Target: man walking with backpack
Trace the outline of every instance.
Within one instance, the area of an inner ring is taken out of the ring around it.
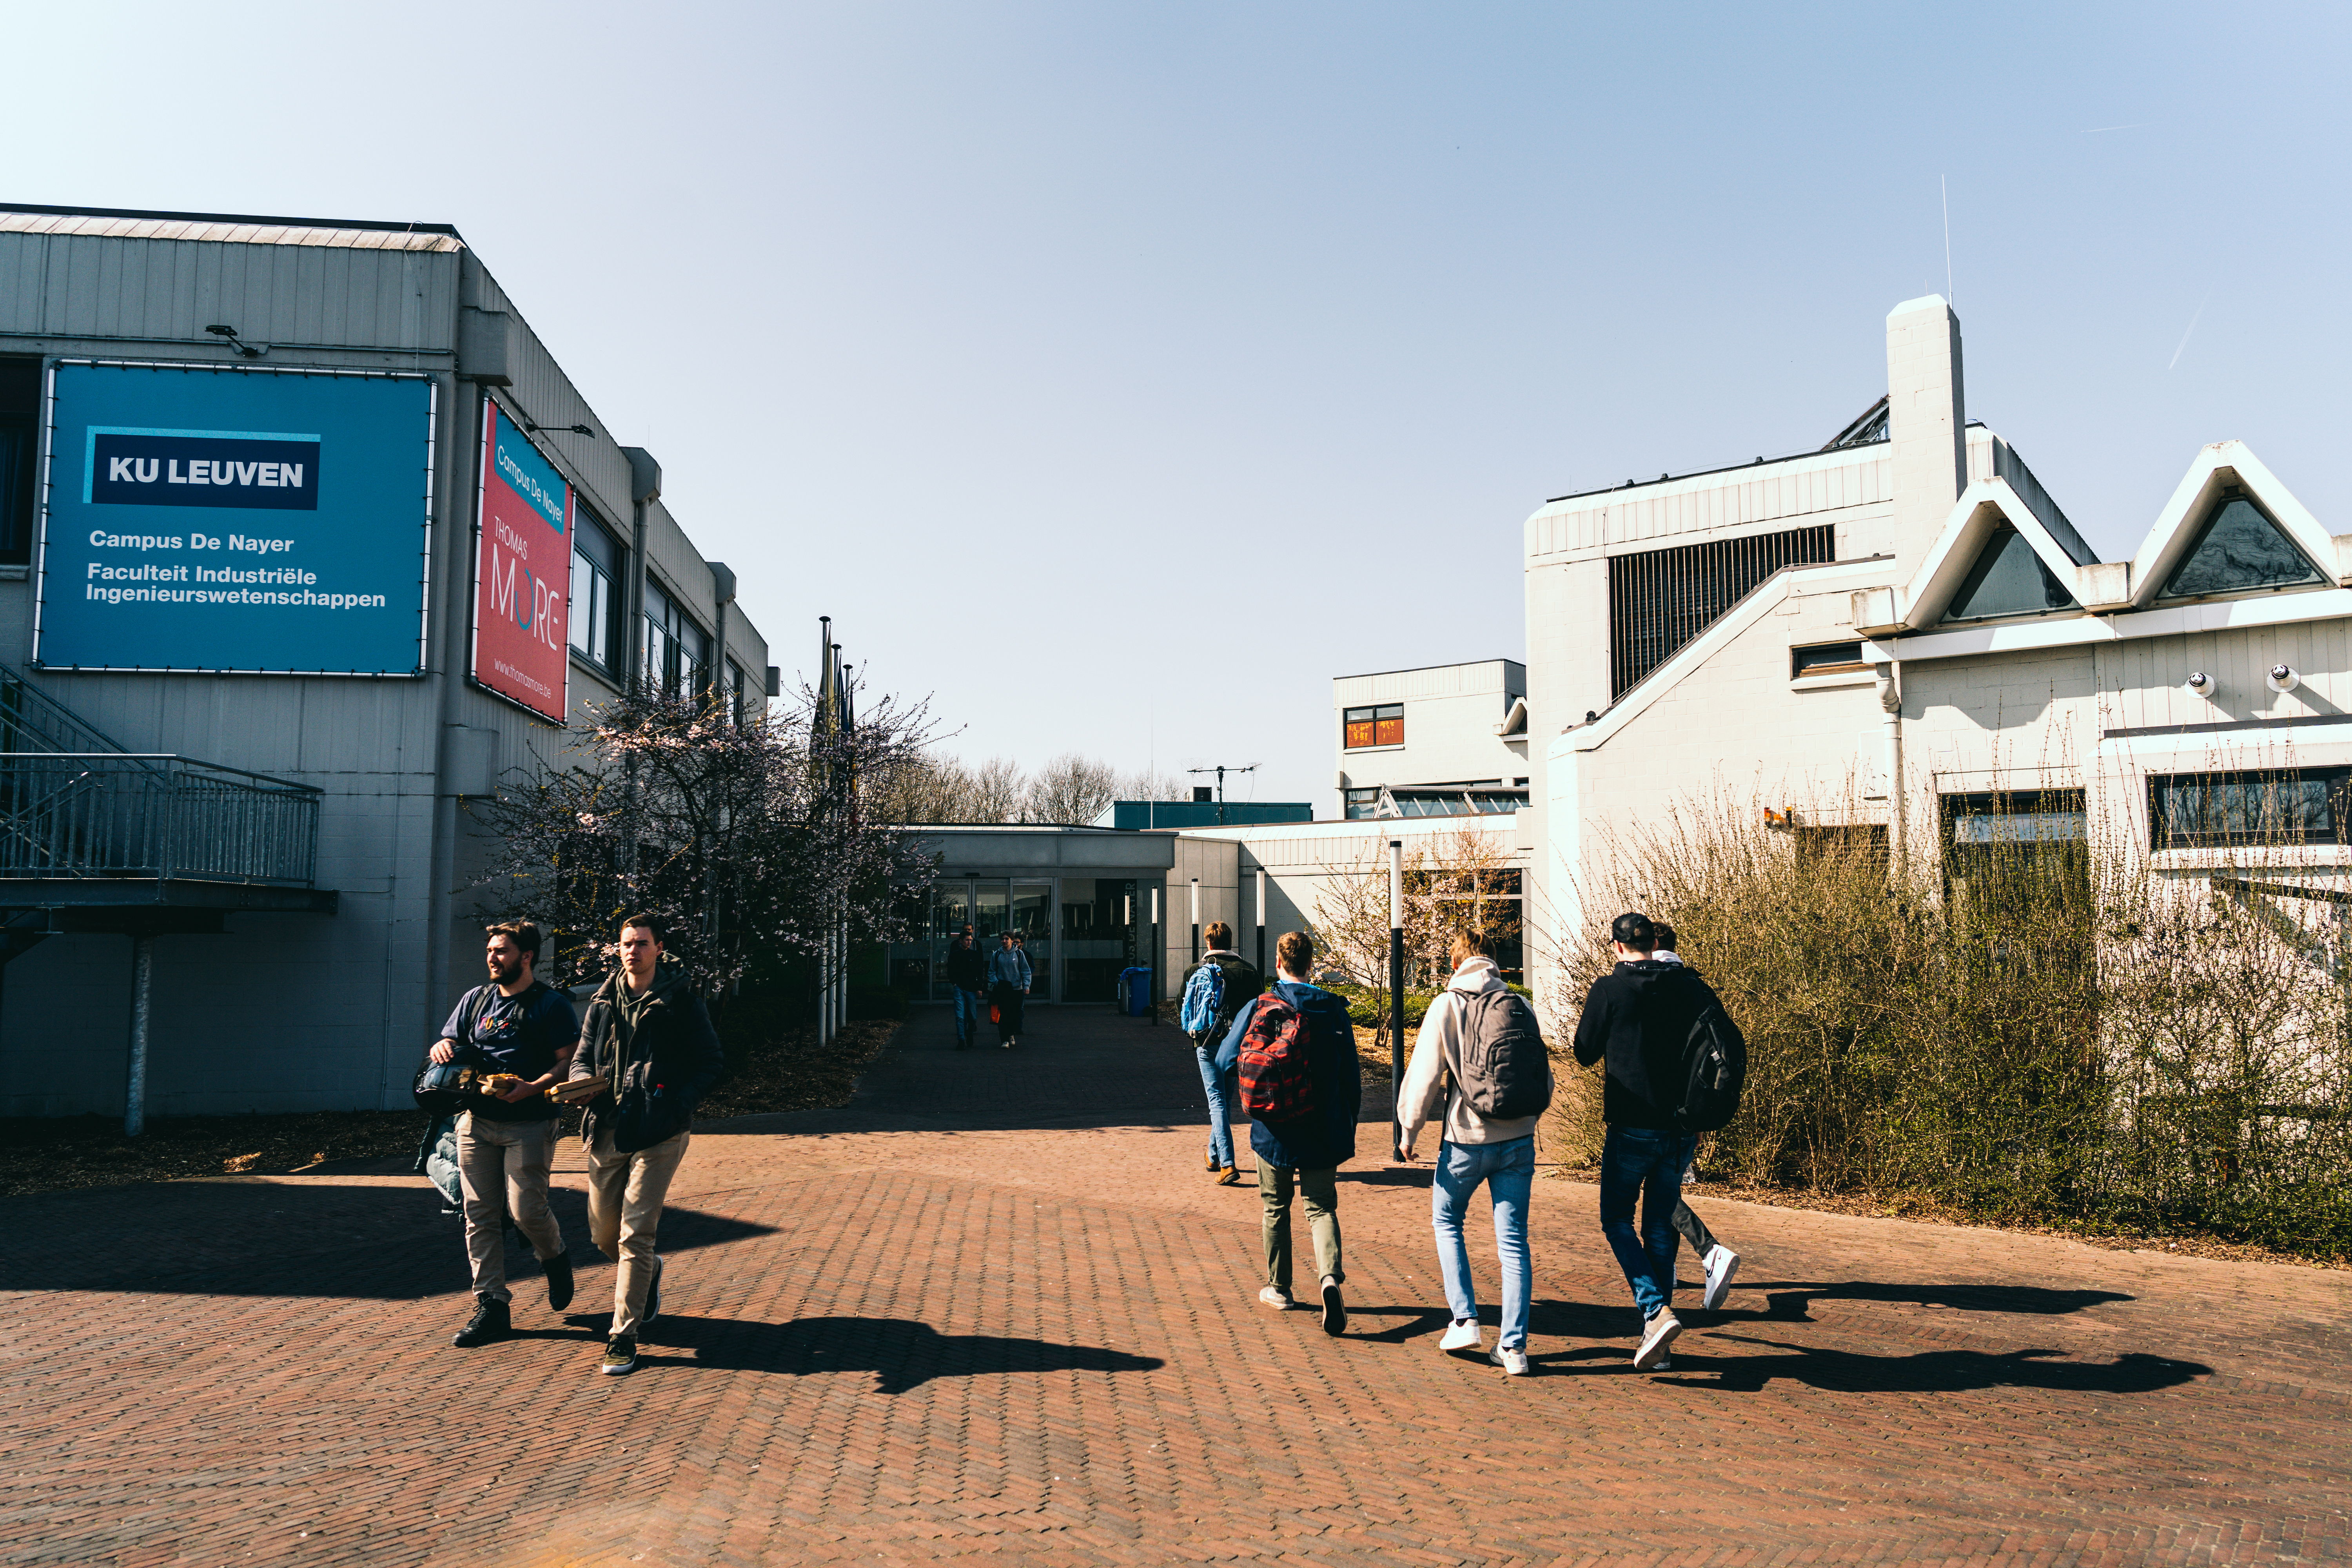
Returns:
[[[1684,1200],[1678,1201],[1673,1219],[1674,1228],[1690,1244],[1701,1261],[1704,1276],[1701,1308],[1711,1310],[1721,1307],[1739,1265],[1739,1254],[1722,1244]],[[1654,922],[1657,945],[1653,956],[1656,962],[1678,965],[1684,963],[1676,951],[1677,936],[1673,927],[1664,922]],[[1686,1166],[1683,1184],[1687,1186],[1696,1178]]]
[[[1214,1063],[1220,1072],[1238,1071],[1241,1104],[1254,1120],[1252,1139],[1262,1205],[1262,1234],[1266,1281],[1257,1299],[1276,1310],[1291,1308],[1294,1270],[1290,1211],[1293,1191],[1302,1192],[1315,1251],[1324,1331],[1336,1336],[1345,1331],[1344,1280],[1336,1190],[1337,1167],[1353,1156],[1361,1091],[1360,1067],[1345,999],[1308,983],[1314,949],[1304,931],[1284,933],[1276,945],[1277,984],[1240,1008]]]
[[[703,1001],[695,992],[682,965],[664,960],[664,927],[656,916],[640,914],[625,921],[619,935],[620,966],[593,994],[583,1022],[583,1047],[572,1063],[572,1079],[602,1078],[607,1086],[589,1102],[582,1131],[588,1155],[590,1223],[595,1245],[616,1262],[613,1319],[600,1370],[610,1376],[635,1370],[639,1328],[658,1316],[662,1264],[655,1245],[665,1196],[690,1140],[688,1127],[697,1100],[719,1077],[724,1057]]]
[[[487,962],[490,981],[462,997],[428,1055],[438,1065],[457,1060],[475,1068],[479,1079],[500,1074],[499,1092],[472,1092],[456,1125],[456,1156],[477,1310],[452,1343],[469,1349],[509,1335],[511,1294],[505,1280],[504,1222],[510,1222],[533,1248],[547,1279],[549,1308],[561,1311],[574,1293],[571,1260],[547,1200],[558,1110],[544,1092],[562,1079],[580,1036],[579,1019],[567,994],[535,980],[535,964],[542,932],[530,921],[508,921],[488,928]]]
[[[971,1047],[981,1014],[982,994],[986,984],[986,957],[978,950],[971,930],[968,925],[951,945],[944,964],[945,975],[952,989],[957,1049],[961,1050]]]
[[[1600,1220],[1643,1318],[1634,1366],[1646,1372],[1664,1360],[1682,1326],[1670,1309],[1678,1237],[1671,1221],[1680,1199],[1680,1177],[1695,1149],[1696,1131],[1690,1103],[1699,1082],[1694,1058],[1707,1042],[1738,1044],[1738,1035],[1711,989],[1688,966],[1655,961],[1656,930],[1645,914],[1626,912],[1611,927],[1615,967],[1593,984],[1583,1005],[1574,1038],[1574,1053],[1580,1065],[1606,1062],[1603,1112],[1606,1124],[1600,1197]],[[1640,1231],[1633,1226],[1636,1197],[1643,1204]]]
[[[1210,1119],[1210,1142],[1206,1164],[1217,1185],[1236,1185],[1238,1179],[1230,1124],[1238,1089],[1233,1075],[1216,1066],[1221,1048],[1240,1010],[1265,990],[1261,971],[1230,949],[1233,934],[1229,922],[1215,921],[1205,931],[1211,950],[1186,973],[1179,1024],[1192,1039],[1206,1094]]]
[[[1399,1099],[1402,1154],[1412,1160],[1419,1131],[1443,1109],[1443,1132],[1433,1186],[1433,1220],[1444,1286],[1453,1321],[1439,1344],[1443,1351],[1477,1350],[1483,1338],[1462,1221],[1472,1196],[1482,1183],[1489,1186],[1502,1281],[1502,1314],[1497,1346],[1489,1358],[1510,1376],[1528,1373],[1527,1342],[1532,1277],[1527,1223],[1536,1163],[1534,1143],[1538,1122],[1551,1100],[1553,1085],[1548,1053],[1531,1006],[1505,984],[1482,933],[1464,930],[1451,942],[1454,974],[1427,1009]]]

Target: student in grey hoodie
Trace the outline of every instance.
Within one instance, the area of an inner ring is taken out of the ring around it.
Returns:
[[[1426,1012],[1398,1101],[1402,1124],[1402,1153],[1412,1160],[1418,1133],[1443,1108],[1443,1132],[1433,1185],[1433,1219],[1444,1286],[1453,1321],[1439,1345],[1443,1351],[1476,1350],[1484,1342],[1462,1223],[1472,1196],[1482,1183],[1489,1186],[1502,1281],[1503,1301],[1497,1346],[1489,1358],[1511,1375],[1527,1375],[1529,1366],[1526,1350],[1533,1274],[1526,1225],[1536,1163],[1534,1140],[1540,1115],[1490,1120],[1470,1106],[1462,1089],[1462,1063],[1474,997],[1507,991],[1483,933],[1465,930],[1454,938],[1450,952],[1456,972]]]

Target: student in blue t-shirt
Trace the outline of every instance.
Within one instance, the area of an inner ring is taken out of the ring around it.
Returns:
[[[535,980],[535,963],[542,932],[530,921],[509,921],[489,927],[486,958],[490,980],[461,998],[429,1055],[436,1064],[460,1060],[482,1074],[509,1074],[519,1079],[499,1095],[474,1094],[457,1123],[457,1159],[476,1312],[452,1343],[468,1349],[509,1335],[511,1293],[505,1279],[503,1223],[509,1216],[542,1264],[551,1310],[562,1310],[574,1294],[571,1261],[547,1201],[558,1110],[545,1091],[563,1079],[580,1037],[579,1018],[568,994]]]

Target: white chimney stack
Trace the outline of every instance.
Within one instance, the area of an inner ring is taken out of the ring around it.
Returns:
[[[1960,323],[1943,297],[1932,295],[1897,304],[1887,318],[1890,459],[1892,463],[1897,580],[1908,579],[1943,528],[1967,480]]]

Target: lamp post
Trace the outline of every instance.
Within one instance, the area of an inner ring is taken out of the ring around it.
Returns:
[[[1191,925],[1190,963],[1197,964],[1201,958],[1200,879],[1196,877],[1190,880],[1190,914]]]
[[[1255,874],[1256,963],[1261,977],[1265,973],[1266,953],[1266,880],[1265,868],[1261,866]]]
[[[1404,923],[1402,866],[1402,840],[1390,840],[1390,963],[1391,1088],[1392,1100],[1392,1156],[1402,1160],[1402,1085],[1404,1068],[1402,1039],[1404,1026]]]

